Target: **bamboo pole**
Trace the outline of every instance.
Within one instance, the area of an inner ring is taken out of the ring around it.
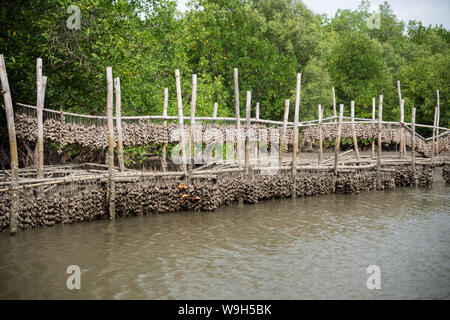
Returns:
[[[437,97],[437,114],[436,131],[436,157],[439,153],[439,132],[440,114],[440,107],[439,94],[439,90],[436,91]]]
[[[116,105],[116,118],[117,134],[118,156],[119,168],[122,173],[125,169],[124,161],[123,142],[123,135],[121,117],[121,95],[120,78],[116,77],[114,80],[115,91]]]
[[[37,143],[36,147],[37,151],[37,178],[44,178],[44,171],[43,148],[43,101],[44,103],[43,96],[43,87],[42,64],[42,59],[38,57],[36,62],[37,82],[37,110],[36,108],[37,114]]]
[[[114,135],[113,112],[113,84],[112,67],[107,67],[107,105],[106,109],[107,116],[108,138],[108,146],[107,161],[109,166],[108,169],[108,177],[109,175],[108,184],[108,196],[109,208],[110,220],[115,220],[115,188],[114,155]]]
[[[339,113],[339,118],[338,123],[337,134],[335,144],[335,154],[334,169],[335,173],[337,173],[338,167],[338,156],[340,148],[341,137],[342,129],[342,124],[344,105],[342,104],[340,104]]]
[[[294,115],[294,139],[293,143],[292,164],[292,174],[293,182],[292,195],[295,199],[296,195],[296,180],[297,170],[296,166],[297,160],[297,154],[299,147],[298,137],[299,115],[300,101],[301,79],[301,73],[297,73],[296,93],[296,97]]]
[[[182,166],[182,170],[185,174],[187,177],[187,159],[186,155],[184,131],[183,114],[182,96],[181,94],[180,73],[178,69],[175,70],[176,86],[177,95],[178,117],[179,124],[180,138],[180,146],[181,150]]]
[[[355,114],[355,108],[354,101],[351,101],[351,126],[353,141],[354,149],[356,156],[357,161],[360,161],[360,157],[359,150],[358,146],[356,133],[354,120]]]
[[[411,121],[411,131],[412,129],[411,138],[411,163],[413,172],[413,176],[414,184],[417,186],[416,168],[415,163],[416,162],[415,155],[415,127],[416,111],[416,107],[412,108]]]
[[[332,89],[333,105],[333,115],[335,118],[334,122],[338,121],[336,119],[337,114],[336,103],[335,90],[334,86]]]
[[[256,112],[255,116],[256,120],[260,120],[260,104],[258,101],[256,104]]]
[[[251,107],[251,92],[247,90],[246,101],[246,129],[245,150],[245,175],[248,176],[249,174],[249,167],[250,147],[250,127]]]
[[[283,153],[285,142],[286,133],[287,129],[287,124],[289,113],[289,106],[290,102],[288,98],[286,101],[285,99],[284,114],[282,132],[280,137],[279,152],[279,166],[282,166]]]
[[[405,144],[404,125],[404,99],[401,100],[400,109],[400,151],[399,156],[401,160],[404,157],[402,156],[406,156],[405,149]]]
[[[436,129],[437,117],[438,109],[436,105],[435,110],[434,117],[433,130],[432,143],[431,156],[431,160],[432,164],[434,161],[435,149],[435,143]]]
[[[163,172],[166,172],[167,170],[167,142],[164,142],[162,146],[162,168]],[[165,88],[164,91],[164,96],[163,113],[163,117],[165,117],[167,116],[168,106],[168,88]],[[166,128],[167,128],[167,121],[165,118],[163,121],[163,127]]]
[[[378,140],[377,145],[378,143],[377,161],[376,180],[377,188],[381,190],[381,171],[380,173],[381,165],[382,145],[382,115],[383,99],[383,95],[380,95],[379,98],[378,122]]]
[[[376,104],[376,100],[374,96],[372,99],[372,121],[375,123]],[[372,153],[372,158],[375,158],[375,138],[372,137],[372,149],[371,147]]]
[[[235,102],[236,124],[236,152],[235,152],[237,164],[240,166],[240,157],[241,141],[241,137],[240,116],[240,111],[239,92],[239,88],[238,69],[234,67],[234,82],[235,98]]]
[[[193,178],[192,177],[192,171],[194,167],[195,144],[195,113],[196,105],[197,83],[197,75],[193,73],[192,78],[192,94],[191,98],[190,119],[190,153],[189,151],[190,158],[189,173],[188,171],[189,179]]]
[[[19,194],[17,189],[19,176],[18,155],[16,137],[14,119],[14,114],[12,101],[6,69],[6,66],[3,54],[0,54],[0,77],[5,108],[8,132],[10,149],[11,167],[11,197],[10,220],[10,233],[15,234],[18,229],[19,203]]]
[[[322,125],[323,111],[321,106],[319,103],[318,108],[318,116],[319,120],[318,124],[319,138],[319,149],[318,160],[318,164],[321,165],[323,160],[323,138]]]
[[[218,108],[218,102],[215,102],[214,105],[213,113],[213,117],[214,119],[217,118]]]

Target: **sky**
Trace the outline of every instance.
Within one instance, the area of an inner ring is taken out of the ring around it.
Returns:
[[[399,19],[404,21],[413,20],[421,21],[425,26],[438,24],[438,25],[442,24],[445,28],[450,29],[450,0],[388,0],[395,14]],[[307,7],[311,9],[314,12],[320,14],[326,14],[330,17],[333,17],[338,9],[356,9],[362,1],[360,0],[303,0]],[[383,0],[370,0],[372,11],[377,11],[378,5],[384,2]],[[186,8],[187,0],[178,0],[178,8],[183,12]]]

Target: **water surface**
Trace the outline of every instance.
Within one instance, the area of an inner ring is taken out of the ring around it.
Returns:
[[[355,195],[329,195],[261,202],[255,205],[233,206],[220,209],[212,213],[186,212],[123,218],[110,225],[107,220],[23,231],[12,237],[6,233],[0,234],[0,299],[280,299],[423,299],[427,298],[450,299],[450,187],[436,182],[432,189],[401,188],[393,192],[365,192]],[[69,265],[79,265],[81,273],[81,290],[68,290],[66,286],[66,270]],[[366,270],[369,265],[378,265],[381,270],[381,290],[369,290],[366,285],[368,275]]]

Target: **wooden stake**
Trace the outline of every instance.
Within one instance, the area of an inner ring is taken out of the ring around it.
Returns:
[[[162,148],[162,166],[163,172],[166,172],[167,170],[167,142],[164,142]],[[165,88],[164,91],[164,96],[163,113],[163,117],[167,117],[168,105],[168,88]],[[164,128],[167,128],[167,120],[165,119],[164,118],[163,123]]]
[[[259,120],[260,119],[259,115],[260,111],[260,104],[258,101],[256,104],[256,115],[255,113],[256,120]]]
[[[37,110],[36,108],[37,116],[37,156],[38,160],[37,163],[37,178],[44,178],[44,170],[43,147],[43,106],[44,100],[43,87],[42,64],[42,58],[37,58],[36,66],[37,74]]]
[[[383,95],[380,95],[379,98],[378,122],[378,140],[377,145],[378,143],[377,163],[376,178],[377,189],[381,189],[381,170],[380,172],[381,166],[382,145],[382,115],[383,99]]]
[[[335,117],[334,122],[337,122],[336,115],[337,115],[336,104],[335,90],[334,86],[332,89],[333,103],[333,116]]]
[[[437,95],[437,117],[436,126],[437,124],[436,133],[436,156],[438,156],[439,152],[439,132],[440,114],[440,107],[439,94],[439,90],[436,91]]]
[[[180,77],[180,73],[178,69],[175,70],[176,86],[177,95],[178,117],[179,122],[180,140],[181,155],[182,161],[182,170],[185,174],[187,177],[187,159],[186,155],[184,131],[183,114],[183,109],[181,91]]]
[[[196,104],[197,82],[197,75],[193,73],[192,78],[192,95],[191,99],[190,118],[190,156],[189,175],[189,179],[193,178],[192,177],[192,171],[194,167],[195,144],[195,112]]]
[[[218,104],[216,101],[214,104],[213,114],[213,118],[217,118],[218,108]]]
[[[239,167],[241,167],[240,162],[241,139],[241,134],[240,117],[239,86],[238,73],[238,69],[234,67],[234,79],[235,101],[236,123],[236,150],[235,154],[237,163]]]
[[[338,155],[340,150],[340,146],[342,129],[342,125],[343,115],[344,105],[342,104],[340,104],[339,113],[339,119],[338,123],[337,134],[335,144],[335,155],[334,168],[335,174],[337,174],[338,164]]]
[[[116,77],[114,80],[115,91],[116,103],[116,117],[117,135],[118,153],[118,157],[119,167],[121,172],[125,171],[124,159],[123,146],[123,136],[121,118],[121,97],[120,78]]]
[[[351,126],[353,141],[354,149],[356,156],[357,161],[360,161],[360,157],[359,150],[358,146],[356,133],[354,120],[355,114],[355,110],[354,101],[351,101]]]
[[[5,63],[3,54],[0,54],[0,77],[5,108],[8,131],[10,149],[11,167],[11,198],[10,221],[10,233],[15,234],[18,229],[19,203],[18,184],[19,174],[18,155],[16,138],[13,107]]]
[[[285,142],[285,138],[287,129],[287,124],[289,113],[289,105],[290,101],[287,99],[286,101],[285,99],[284,114],[282,131],[280,139],[279,150],[279,165],[281,168],[282,164],[283,154]]]
[[[375,123],[376,104],[376,100],[374,96],[372,99],[372,121]],[[372,137],[372,158],[375,158],[375,138]]]
[[[108,182],[109,196],[108,194],[109,208],[110,220],[115,220],[115,183],[114,160],[114,135],[113,112],[113,86],[112,67],[107,67],[107,105],[106,109],[107,116],[108,138],[108,151],[107,155],[108,165],[108,172],[109,178]]]
[[[246,101],[246,129],[245,150],[245,173],[247,177],[249,173],[249,167],[250,147],[250,126],[251,106],[251,92],[247,90]]]
[[[400,108],[400,149],[399,156],[401,160],[402,158],[407,155],[404,152],[405,146],[404,127],[404,101],[405,100],[401,99]]]
[[[414,183],[417,187],[416,169],[415,162],[415,127],[416,113],[416,109],[415,107],[412,109],[411,122],[411,161],[413,173],[413,177]]]
[[[318,115],[319,123],[318,121],[319,140],[319,149],[318,160],[318,164],[321,165],[323,160],[323,138],[322,125],[323,111],[321,106],[319,103],[318,108]]]
[[[301,80],[301,73],[298,73],[297,76],[296,93],[296,97],[294,115],[294,139],[293,143],[292,166],[292,174],[293,182],[292,195],[295,199],[296,195],[296,178],[297,170],[296,166],[297,160],[297,155],[299,147],[298,137],[299,115],[300,100]]]
[[[434,116],[433,131],[432,142],[431,159],[432,164],[434,161],[435,149],[436,151],[435,143],[436,131],[437,117],[438,109],[436,105],[435,110]]]

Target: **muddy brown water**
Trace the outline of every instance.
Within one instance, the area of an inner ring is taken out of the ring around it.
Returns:
[[[0,299],[382,299],[450,299],[450,187],[438,181],[431,189],[400,188],[392,192],[365,192],[354,195],[328,195],[261,202],[254,205],[237,205],[219,209],[212,213],[184,212],[118,219],[112,224],[105,220],[24,231],[12,236],[6,233],[0,234]],[[81,290],[69,290],[65,284],[69,276],[66,272],[68,265],[78,265],[81,270]],[[366,283],[369,276],[366,269],[369,265],[378,265],[381,271],[381,289],[368,290]]]

